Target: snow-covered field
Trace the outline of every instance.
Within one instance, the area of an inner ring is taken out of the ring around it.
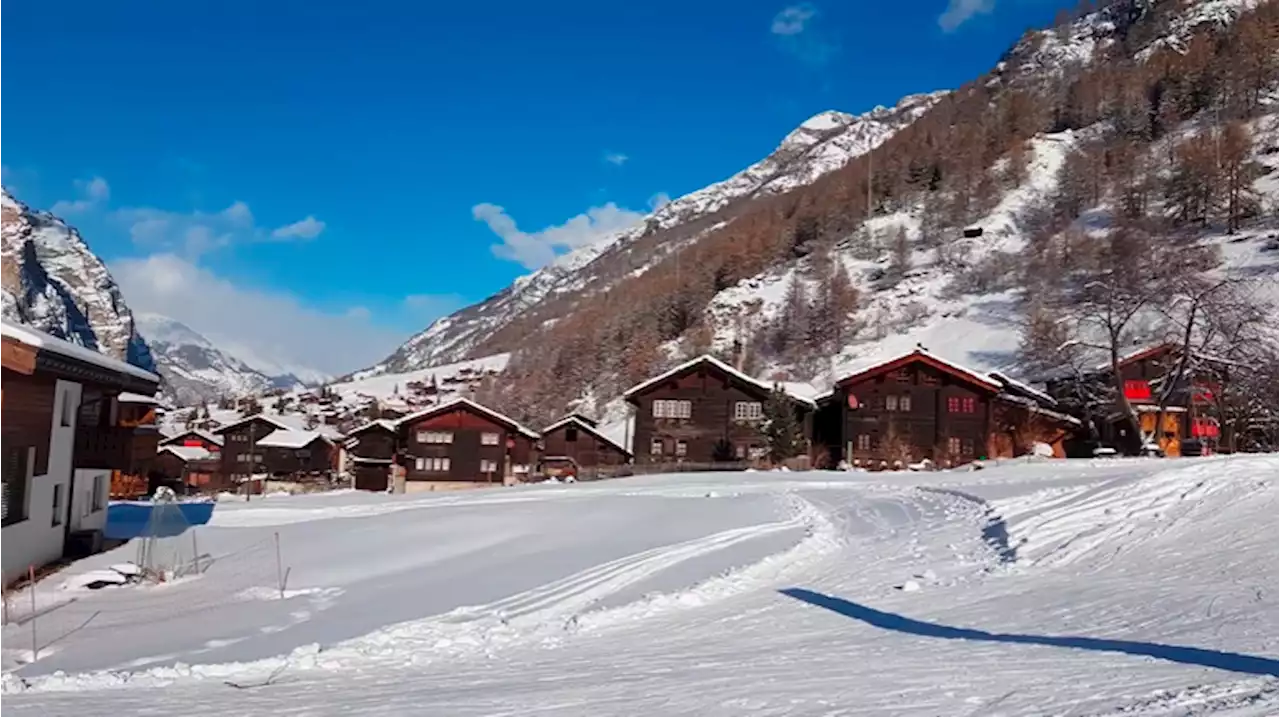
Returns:
[[[40,658],[29,665],[30,625],[4,628],[4,693],[13,714],[603,714],[922,715],[1275,714],[1277,707],[1277,504],[1280,461],[1275,455],[1209,459],[1012,462],[981,470],[920,474],[758,473],[673,475],[425,496],[346,493],[223,503],[196,538],[214,562],[203,576],[159,587],[74,588],[76,576],[133,558],[132,545],[84,561],[39,585],[39,604],[65,603],[37,618]],[[276,579],[275,534],[289,578],[282,599]]]

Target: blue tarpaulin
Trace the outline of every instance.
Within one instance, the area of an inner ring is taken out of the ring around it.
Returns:
[[[108,507],[104,536],[109,539],[127,540],[147,535],[149,527],[155,537],[167,537],[180,534],[185,531],[187,527],[206,524],[210,520],[216,503],[211,501],[177,503],[166,505],[167,509],[178,508],[183,519],[169,519],[152,522],[153,504],[148,502],[113,502]]]

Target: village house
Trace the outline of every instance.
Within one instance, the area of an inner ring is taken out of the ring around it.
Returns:
[[[597,422],[579,414],[571,414],[544,428],[542,432],[542,457],[540,462],[541,474],[551,476],[573,476],[579,479],[590,479],[620,475],[632,458],[631,452],[599,432]]]
[[[222,476],[233,485],[249,484],[249,492],[260,492],[263,488],[262,481],[270,479],[294,482],[316,482],[329,480],[334,470],[336,457],[333,443],[319,432],[300,430],[284,422],[278,417],[261,414],[255,414],[222,426],[213,432],[224,440],[220,456]]]
[[[347,450],[347,469],[353,479],[353,487],[359,490],[380,491],[389,489],[390,472],[397,450],[397,429],[395,420],[377,419],[362,425],[348,432],[343,444]]]
[[[536,461],[537,444],[541,436],[510,418],[466,398],[457,398],[406,416],[396,422],[397,444],[397,462],[404,470],[406,492],[447,489],[519,482],[528,478]],[[354,450],[364,456],[364,448],[360,445]]]
[[[220,453],[223,443],[223,438],[211,432],[201,429],[194,428],[185,430],[162,439],[159,443],[160,447],[173,446],[200,447],[212,454]]]
[[[1077,421],[1053,408],[1053,398],[1006,377],[986,375],[946,360],[925,350],[921,349],[867,367],[837,380],[833,392],[822,399],[815,421],[814,443],[825,447],[831,461],[872,468],[902,468],[928,460],[939,467],[959,465],[981,458],[1008,457],[1030,453],[1041,444],[1061,456],[1061,440]]]
[[[198,445],[169,444],[162,445],[155,459],[154,481],[169,487],[179,494],[185,494],[225,490],[231,487],[223,478],[219,453]]]
[[[146,397],[157,392],[159,376],[92,350],[4,320],[2,338],[3,374],[2,390],[3,508],[3,581],[7,585],[27,572],[60,559],[65,554],[91,552],[100,546],[113,472],[137,468],[138,445],[147,444],[153,457],[158,434],[134,412],[122,409],[118,398],[126,393]]]
[[[1096,449],[1112,450],[1129,455],[1138,455],[1146,446],[1155,445],[1166,456],[1193,455],[1216,452],[1223,437],[1214,405],[1214,398],[1228,366],[1210,357],[1196,357],[1194,375],[1174,378],[1181,356],[1180,346],[1160,343],[1130,352],[1118,360],[1123,396],[1138,414],[1138,432],[1134,433],[1116,393],[1110,361],[1100,361],[1094,366],[1080,373],[1061,371],[1044,377],[1046,391],[1084,420],[1084,424],[1067,443],[1070,455],[1091,456]],[[1167,382],[1175,381],[1160,419],[1160,398]],[[1095,400],[1100,396],[1111,396],[1112,400],[1099,406]]]
[[[763,458],[768,453],[768,442],[763,432],[766,405],[772,395],[773,385],[753,378],[710,355],[703,355],[632,387],[623,395],[635,410],[634,446],[637,462],[653,464],[672,463],[690,465],[742,464]],[[796,414],[797,423],[806,435],[815,404],[810,398],[787,392]]]

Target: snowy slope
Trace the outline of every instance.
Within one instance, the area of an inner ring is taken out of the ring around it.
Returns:
[[[222,397],[233,397],[259,392],[274,385],[272,379],[216,347],[208,339],[174,319],[156,314],[139,313],[135,316],[139,330],[150,346],[158,368],[165,381],[165,392],[178,405],[184,406],[207,402]]]
[[[464,359],[472,347],[538,303],[561,292],[577,289],[592,281],[591,264],[609,251],[622,251],[635,240],[654,231],[684,225],[728,207],[731,203],[757,196],[780,193],[808,184],[882,143],[948,93],[936,92],[906,96],[893,108],[878,107],[858,117],[829,110],[811,118],[787,135],[771,155],[725,180],[679,198],[656,209],[641,224],[564,255],[537,272],[517,279],[512,286],[476,305],[468,307],[436,321],[423,332],[411,338],[388,359],[370,370],[398,372]]]
[[[0,200],[0,275],[3,279],[2,308],[5,317],[152,371],[155,365],[151,352],[135,326],[134,316],[126,304],[119,287],[103,263],[90,249],[76,230],[52,214],[32,210],[3,190]]]
[[[1276,681],[1280,602],[1276,589],[1280,458],[1242,456],[1216,459],[1011,462],[982,470],[917,474],[753,473],[657,476],[569,486],[534,486],[435,496],[396,496],[349,493],[220,504],[198,542],[215,560],[204,576],[162,587],[78,588],[83,575],[133,557],[130,545],[82,562],[38,585],[40,659],[28,665],[29,625],[4,628],[5,696],[14,714],[269,713],[394,715],[437,711],[450,714],[1068,715],[1274,714],[1280,703]],[[290,575],[283,597],[276,582],[275,533]]]

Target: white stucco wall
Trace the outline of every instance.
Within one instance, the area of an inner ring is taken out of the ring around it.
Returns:
[[[2,555],[3,580],[6,584],[27,571],[30,566],[40,567],[61,557],[63,553],[67,504],[71,498],[68,487],[72,470],[75,428],[82,387],[79,383],[57,380],[48,457],[48,469],[47,474],[32,476],[27,493],[27,520],[4,527],[0,537],[0,551]],[[60,520],[55,526],[53,499],[56,486],[61,486]]]
[[[82,530],[101,530],[105,527],[110,488],[111,471],[106,469],[80,469],[75,471],[74,487],[72,491],[71,522],[73,531]],[[95,508],[94,496],[95,488],[95,478],[98,478],[96,488],[99,495]]]

